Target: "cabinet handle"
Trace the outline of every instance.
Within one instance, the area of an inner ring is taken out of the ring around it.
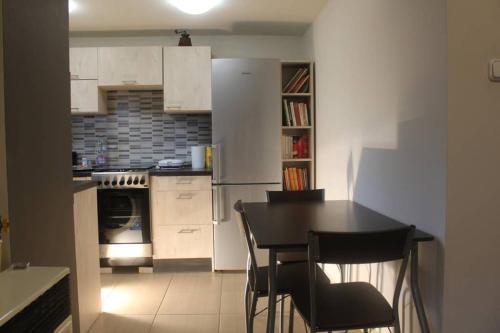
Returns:
[[[188,233],[190,234],[195,232],[199,229],[181,229],[181,230],[177,232],[180,234],[188,234]]]
[[[167,105],[166,108],[169,109],[181,109],[181,106],[179,105]]]
[[[133,85],[137,84],[137,81],[135,80],[123,80],[123,82],[122,80],[123,84]]]
[[[191,178],[178,178],[176,184],[179,185],[183,185],[192,184],[193,179]]]
[[[192,199],[194,195],[191,193],[182,193],[177,196],[178,201],[179,200],[188,200]]]
[[[71,107],[72,112],[74,109],[74,111],[78,111],[79,109],[79,107]]]
[[[76,80],[79,79],[79,75],[75,74],[71,74],[70,77],[72,80]]]

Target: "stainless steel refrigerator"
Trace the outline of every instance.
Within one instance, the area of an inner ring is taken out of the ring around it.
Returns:
[[[281,186],[281,155],[280,140],[281,132],[280,61],[273,59],[214,59],[212,63],[212,88],[213,100],[212,123],[213,163],[214,174],[213,179],[214,248],[215,270],[237,270],[246,268],[247,251],[242,232],[233,209],[234,203],[240,199],[246,202],[266,201],[266,190],[279,190]]]

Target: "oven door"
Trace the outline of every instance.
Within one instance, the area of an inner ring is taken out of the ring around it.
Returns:
[[[150,227],[149,204],[149,189],[122,189],[116,190],[106,189],[98,190],[98,207],[99,241],[100,244],[146,244],[151,242]]]

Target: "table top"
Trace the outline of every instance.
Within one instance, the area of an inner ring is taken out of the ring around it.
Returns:
[[[329,232],[372,232],[383,231],[401,228],[407,226],[402,223],[352,201],[344,200],[334,200],[336,201],[312,202],[274,203],[243,203],[243,207],[247,215],[249,226],[258,248],[266,249],[273,248],[290,248],[303,247],[307,245],[307,234],[309,230]],[[433,236],[417,229],[415,236],[415,242],[433,241]]]

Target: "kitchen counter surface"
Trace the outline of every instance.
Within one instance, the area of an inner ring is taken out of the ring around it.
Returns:
[[[201,176],[212,175],[212,169],[195,169],[188,167],[189,168],[171,169],[156,169],[156,168],[149,170],[149,175],[152,176]]]
[[[212,169],[194,169],[190,167],[181,168],[177,169],[161,169],[153,167],[147,170],[150,176],[199,176],[212,175]],[[91,177],[93,172],[100,171],[96,168],[87,168],[73,167],[73,177]]]
[[[0,327],[55,284],[65,276],[69,274],[69,269],[64,267],[29,267],[28,269],[18,270],[8,269],[0,274],[0,308]]]
[[[84,181],[73,181],[73,193],[77,193],[93,187],[97,186],[97,182],[95,181],[90,180],[86,180]]]

